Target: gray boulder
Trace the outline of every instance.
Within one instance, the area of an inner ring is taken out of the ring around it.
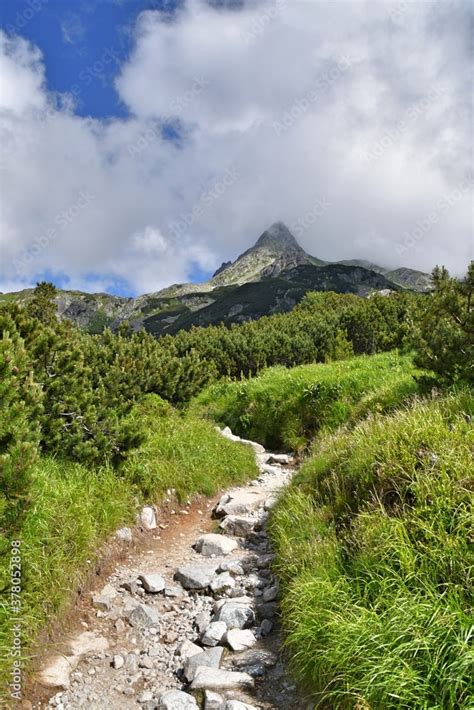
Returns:
[[[252,625],[255,620],[255,614],[253,610],[249,605],[233,600],[229,600],[224,603],[217,611],[214,618],[215,621],[223,621],[229,630],[234,628],[241,629]]]
[[[165,580],[161,574],[157,573],[145,573],[139,575],[139,579],[142,583],[143,587],[147,593],[158,593],[164,590],[166,585]]]
[[[198,552],[205,556],[209,557],[213,555],[217,556],[230,554],[235,549],[238,547],[238,543],[234,540],[226,536],[212,533],[201,536],[197,541],[195,547]]]
[[[198,710],[197,702],[193,696],[180,690],[174,689],[160,694],[157,705],[157,710]]]
[[[184,668],[184,675],[187,681],[191,682],[195,675],[197,668],[202,667],[207,667],[211,668],[215,671],[219,668],[224,649],[221,647],[215,646],[217,647],[209,648],[187,659]]]
[[[191,689],[207,689],[211,690],[228,689],[235,689],[252,687],[254,683],[253,678],[246,673],[242,672],[231,671],[215,668],[200,666],[196,670],[193,680],[191,684]]]
[[[218,564],[212,565],[192,564],[179,568],[175,574],[175,578],[185,589],[196,590],[204,590],[209,586],[214,575],[219,565]]]

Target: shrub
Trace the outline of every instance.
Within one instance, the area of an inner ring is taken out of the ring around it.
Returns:
[[[271,368],[252,379],[233,383],[220,381],[197,396],[191,405],[191,410],[202,413],[220,423],[228,425],[239,434],[258,440],[269,448],[281,448],[297,449],[305,446],[322,427],[337,427],[352,417],[357,418],[370,411],[390,407],[417,391],[413,377],[415,370],[409,356],[401,356],[396,352],[372,356],[362,356],[325,364],[306,365],[290,369],[279,367]]]

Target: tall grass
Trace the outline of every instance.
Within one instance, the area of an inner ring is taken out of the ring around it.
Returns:
[[[427,402],[418,402],[389,416],[373,416],[350,431],[324,436],[277,508],[271,522],[271,533],[277,552],[277,568],[282,584],[282,607],[289,651],[296,676],[313,692],[318,706],[336,708],[403,708],[449,710],[473,707],[472,598],[472,507],[474,439],[471,418],[474,412],[474,396],[466,392]]]
[[[132,453],[119,471],[107,467],[93,469],[66,461],[43,457],[34,468],[29,496],[30,504],[18,535],[21,542],[22,574],[21,587],[23,639],[23,650],[26,655],[39,630],[60,614],[84,579],[103,542],[118,526],[133,522],[141,501],[160,501],[169,487],[175,489],[179,498],[184,499],[196,493],[211,495],[222,487],[241,482],[256,474],[255,458],[251,449],[224,439],[210,423],[181,415],[157,397],[149,395],[129,416],[139,422],[145,437],[143,445]],[[9,607],[8,555],[2,558],[0,568],[1,587],[5,590],[0,607],[0,652],[3,660],[0,673],[0,687],[7,683],[11,665],[12,625],[18,620]]]
[[[393,351],[371,356],[361,356],[325,364],[305,365],[293,368],[276,367],[270,368],[255,378],[238,382],[222,382],[210,387],[197,396],[191,405],[191,409],[229,426],[237,433],[255,439],[270,448],[285,448],[295,450],[305,446],[320,428],[334,428],[350,419],[357,420],[372,411],[386,410],[413,394],[418,389],[413,376],[416,372],[410,356],[403,356]]]

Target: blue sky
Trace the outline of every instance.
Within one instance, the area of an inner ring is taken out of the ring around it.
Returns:
[[[465,0],[414,2],[357,0],[0,0],[0,291],[20,290],[47,276],[63,287],[131,295],[159,290],[172,283],[204,279],[221,264],[243,252],[275,221],[285,221],[307,252],[328,261],[361,257],[391,268],[406,266],[427,271],[440,262],[459,275],[472,257],[472,220],[469,195],[472,181],[472,86],[470,34],[473,7]]]
[[[128,111],[119,98],[112,83],[133,45],[133,27],[138,15],[145,10],[167,10],[172,13],[179,0],[3,0],[0,4],[0,25],[10,33],[14,32],[27,38],[39,47],[43,53],[48,86],[52,91],[65,92],[72,91],[75,86],[80,87],[75,114],[100,118],[113,117],[127,117]],[[82,76],[90,79],[81,80]]]

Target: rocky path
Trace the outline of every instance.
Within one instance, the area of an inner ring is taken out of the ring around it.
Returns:
[[[266,520],[279,490],[289,482],[292,472],[289,456],[268,454],[260,445],[249,442],[255,449],[260,475],[247,486],[230,490],[214,505],[181,511],[174,525],[159,525],[151,508],[142,512],[142,525],[149,529],[150,544],[140,553],[132,550],[127,561],[116,568],[101,589],[94,593],[83,611],[82,631],[65,640],[61,653],[46,659],[39,677],[40,683],[54,689],[55,694],[47,701],[34,700],[30,708],[55,707],[59,710],[87,707],[92,710],[141,708],[147,710],[261,710],[311,707],[296,695],[296,689],[286,674],[281,656],[277,612],[278,585],[271,572],[272,555],[265,528]],[[131,531],[124,529],[118,534],[130,540]],[[222,434],[236,439],[227,428]]]

